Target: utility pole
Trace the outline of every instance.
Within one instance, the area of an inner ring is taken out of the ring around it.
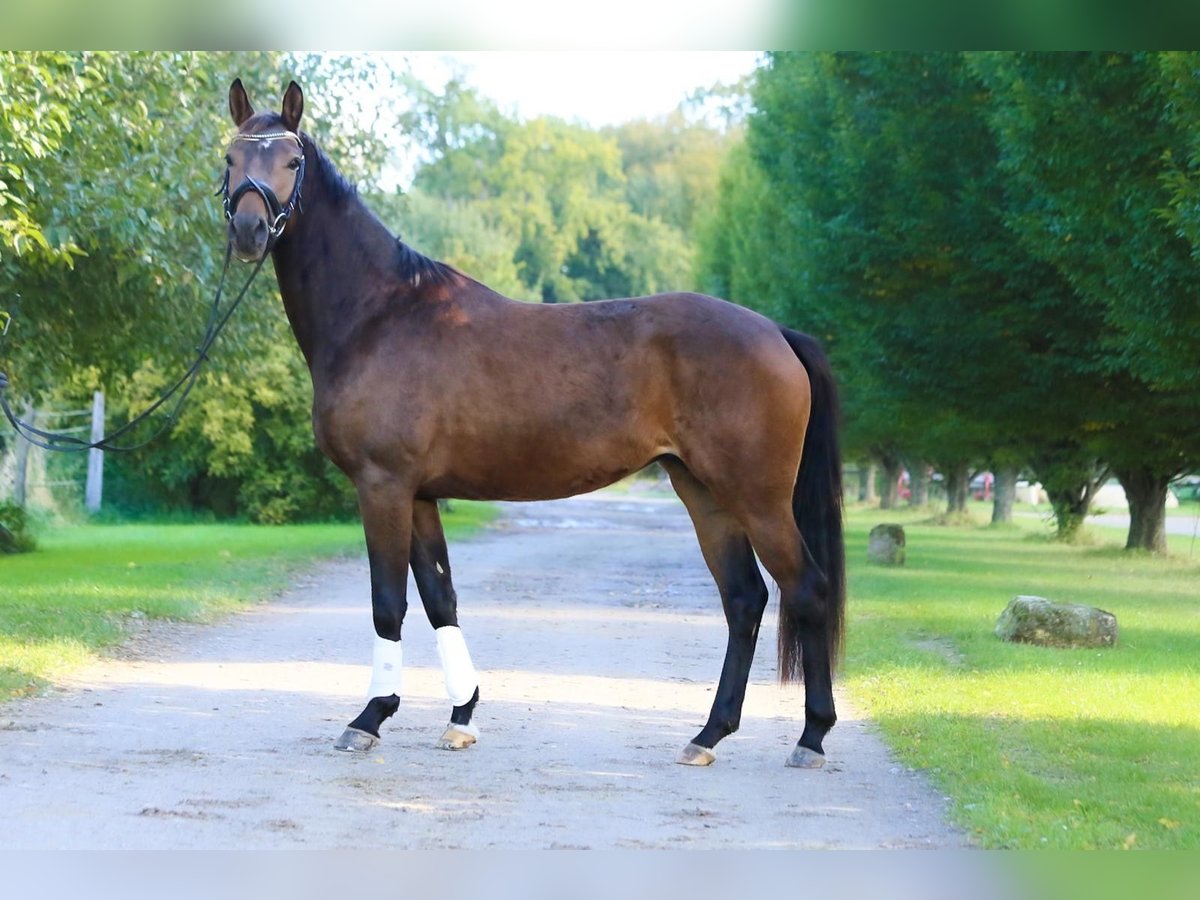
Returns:
[[[88,451],[88,461],[85,500],[87,510],[92,514],[100,511],[102,499],[103,467],[103,451],[93,448]],[[91,442],[97,442],[104,437],[104,417],[105,403],[103,391],[95,391],[93,399],[91,433]]]

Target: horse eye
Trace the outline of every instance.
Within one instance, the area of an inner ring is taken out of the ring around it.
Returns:
[[[230,155],[226,154],[225,159],[227,166],[231,166],[233,165],[233,161]]]
[[[286,165],[290,169],[295,170],[299,168],[301,162],[300,158],[294,158]]]

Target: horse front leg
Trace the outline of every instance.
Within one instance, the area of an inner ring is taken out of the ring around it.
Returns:
[[[372,678],[367,692],[368,701],[364,709],[347,727],[335,745],[338,750],[366,752],[380,741],[380,725],[397,711],[402,693],[402,655],[401,630],[407,609],[406,589],[413,516],[413,493],[406,485],[396,479],[369,475],[356,480],[369,560],[374,631]]]
[[[412,545],[410,557],[412,570],[426,613],[435,632],[437,647],[443,671],[446,693],[452,705],[450,721],[437,745],[439,749],[456,750],[465,749],[478,741],[478,730],[470,721],[479,699],[478,678],[458,622],[456,594],[453,586],[447,549],[436,501],[417,500],[414,505]]]

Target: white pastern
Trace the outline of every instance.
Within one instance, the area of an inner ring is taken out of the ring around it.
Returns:
[[[470,701],[478,685],[477,675],[460,628],[456,626],[444,626],[435,630],[438,653],[443,670],[447,694],[453,706],[461,706]]]
[[[373,647],[373,668],[372,677],[368,691],[368,699],[376,697],[387,697],[393,694],[402,697],[402,646],[400,641],[391,641],[376,636]]]

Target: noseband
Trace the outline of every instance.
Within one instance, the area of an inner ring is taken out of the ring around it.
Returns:
[[[301,209],[301,190],[305,169],[305,160],[302,141],[295,133],[287,131],[253,134],[238,134],[233,137],[233,142],[260,142],[281,139],[294,139],[301,149],[300,163],[297,169],[294,186],[286,204],[281,204],[269,186],[247,175],[231,193],[229,189],[229,172],[227,168],[222,185],[217,193],[223,196],[224,213],[227,221],[231,221],[240,201],[245,194],[252,192],[260,196],[268,212],[268,248],[278,238],[283,231],[290,216],[297,208]]]

